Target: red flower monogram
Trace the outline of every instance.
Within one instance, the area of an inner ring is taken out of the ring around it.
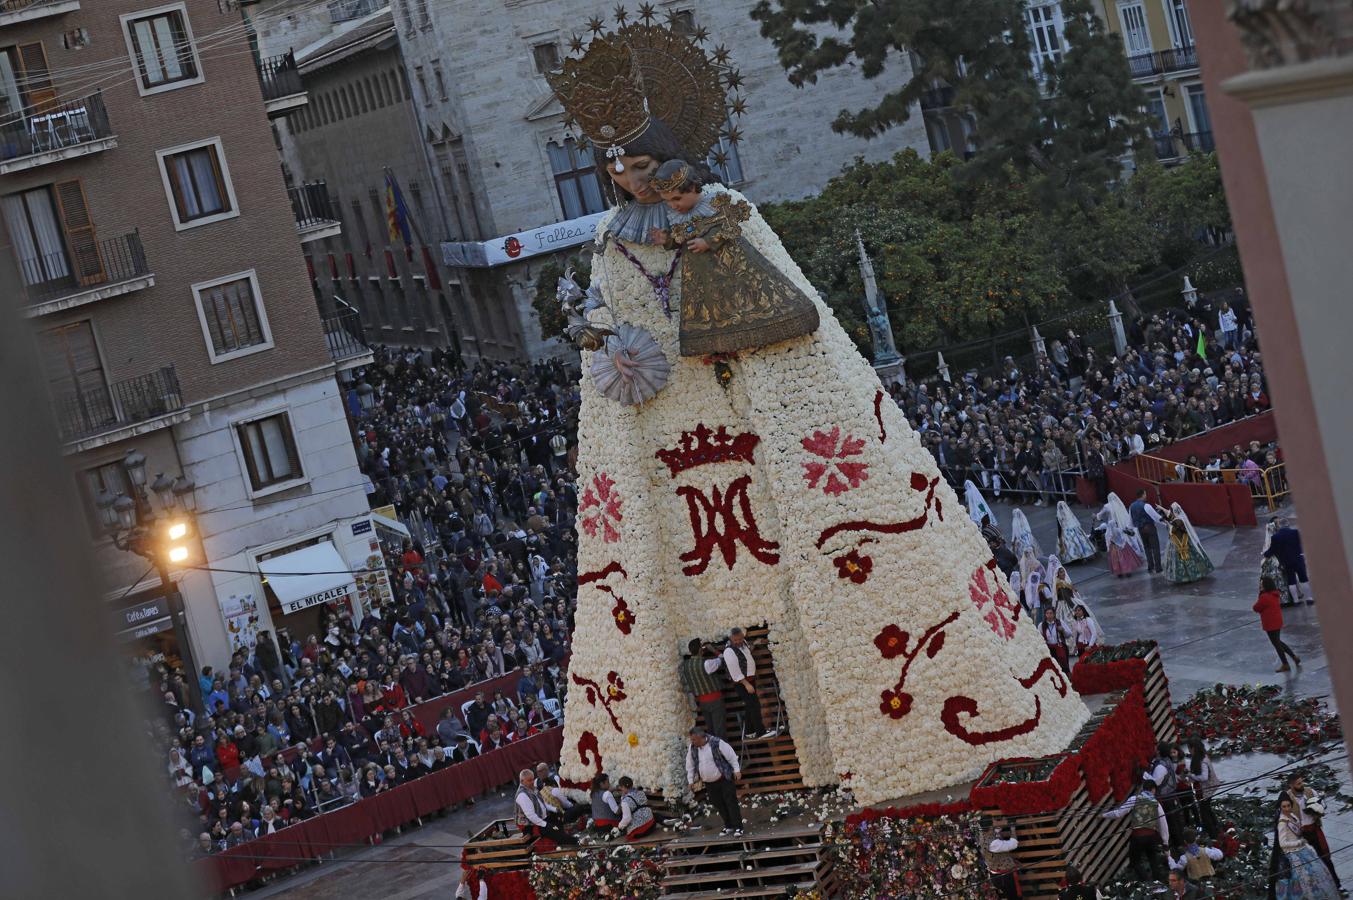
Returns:
[[[580,524],[584,531],[591,537],[596,537],[599,533],[605,543],[614,543],[620,541],[620,534],[613,523],[620,523],[623,518],[621,510],[623,501],[619,493],[615,488],[615,482],[604,472],[598,472],[592,479],[591,485],[584,490],[579,502]]]
[[[995,563],[992,561],[974,571],[969,584],[970,597],[979,612],[986,610],[983,617],[996,635],[1007,641],[1011,639],[1015,632],[1020,606],[1010,598],[994,577]],[[990,581],[988,577],[988,569],[991,573]]]
[[[860,554],[858,550],[852,549],[848,554],[834,558],[833,562],[837,567],[839,579],[848,579],[855,584],[862,584],[866,582],[872,570],[873,562],[872,557]]]
[[[901,690],[884,690],[881,695],[882,701],[880,705],[881,712],[895,719],[901,719],[910,712],[913,702],[913,696]]]
[[[625,599],[613,594],[616,598],[616,603],[611,612],[617,627],[623,635],[630,635],[635,619]]]
[[[802,439],[801,444],[805,450],[826,462],[813,461],[803,462],[805,480],[810,488],[816,488],[821,481],[824,493],[835,496],[857,487],[868,478],[866,463],[848,461],[850,457],[860,456],[866,442],[847,433],[843,439],[840,426],[833,426],[829,432],[815,431],[813,435]]]

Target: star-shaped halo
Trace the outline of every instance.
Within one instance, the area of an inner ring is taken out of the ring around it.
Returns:
[[[603,20],[599,17],[594,16],[587,21],[587,28],[594,34],[599,34],[605,30],[606,26]]]
[[[725,65],[729,62],[730,56],[730,52],[724,44],[719,44],[714,49],[712,55],[714,62],[720,65]]]
[[[624,26],[627,22],[629,15],[624,6],[618,4],[614,10],[614,16],[617,23]]]
[[[584,48],[584,41],[582,37],[575,32],[570,38],[569,45],[570,53],[581,53]]]
[[[645,24],[650,24],[657,14],[656,8],[652,3],[644,2],[639,6],[639,16]]]

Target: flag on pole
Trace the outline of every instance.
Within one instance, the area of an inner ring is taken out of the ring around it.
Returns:
[[[391,173],[387,170],[385,174],[385,193],[387,221],[389,241],[393,244],[402,238],[406,247],[411,246],[412,242],[409,221],[408,210],[401,192]]]
[[[1197,354],[1201,357],[1206,358],[1206,344],[1205,333],[1200,329],[1197,345]]]

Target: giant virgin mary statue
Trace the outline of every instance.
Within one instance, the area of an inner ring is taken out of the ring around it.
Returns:
[[[1041,755],[1063,749],[1088,717],[968,516],[879,380],[754,207],[733,190],[710,182],[693,214],[728,212],[750,257],[811,299],[819,312],[813,332],[712,357],[682,354],[682,252],[655,241],[691,219],[665,206],[651,180],[661,163],[682,158],[696,174],[741,100],[725,94],[740,83],[721,48],[712,55],[669,29],[638,21],[596,36],[550,80],[570,119],[591,144],[618,203],[598,225],[584,328],[579,461],[579,596],[566,711],[564,776],[580,783],[602,769],[674,795],[687,791],[683,754],[695,711],[678,679],[679,654],[690,639],[719,640],[734,626],[766,625],[789,733],[805,784],[828,785],[848,776],[857,800],[866,804],[970,780],[996,758]],[[753,283],[734,268],[723,285],[733,296]]]

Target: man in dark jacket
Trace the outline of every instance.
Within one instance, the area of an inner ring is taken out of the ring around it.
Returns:
[[[1302,586],[1309,588],[1306,563],[1298,530],[1290,525],[1286,518],[1279,517],[1276,521],[1278,528],[1273,535],[1269,547],[1264,553],[1264,557],[1276,557],[1285,571],[1288,584],[1295,598],[1300,600],[1303,596]],[[1315,602],[1313,597],[1307,597],[1305,602],[1309,605]]]

